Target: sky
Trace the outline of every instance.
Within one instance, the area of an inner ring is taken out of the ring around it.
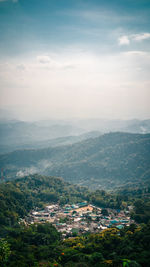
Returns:
[[[150,119],[150,113],[150,0],[0,0],[0,102],[1,110],[5,111],[18,119],[27,120],[32,120],[52,118],[95,118],[118,119]]]

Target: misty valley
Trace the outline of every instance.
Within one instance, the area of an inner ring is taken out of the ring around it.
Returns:
[[[31,123],[13,121],[1,122],[1,140],[0,145],[1,149],[0,160],[1,175],[0,190],[0,266],[52,266],[112,266],[116,267],[125,266],[149,266],[150,256],[149,238],[150,230],[150,144],[149,121],[110,122],[106,121],[102,124],[91,120],[78,123],[70,123],[62,121],[50,121]]]
[[[31,126],[25,125],[26,130],[23,133],[22,124],[18,127],[19,122],[14,122],[10,123],[7,125],[1,126],[3,134],[1,142],[5,143],[5,138],[7,138],[7,147],[12,147],[12,143],[16,144],[18,141],[20,145],[19,149],[15,146],[15,151],[10,152],[0,155],[0,166],[3,170],[5,174],[5,179],[9,180],[26,175],[39,173],[44,175],[62,177],[66,181],[83,186],[87,186],[92,189],[111,189],[132,184],[133,187],[146,185],[149,183],[150,167],[150,138],[148,121],[144,121],[138,122],[138,125],[148,125],[145,129],[146,133],[138,133],[136,128],[135,133],[130,133],[129,128],[127,132],[117,131],[119,127],[122,129],[123,122],[116,122],[116,128],[112,127],[109,122],[105,122],[105,125],[109,125],[110,130],[97,131],[104,126],[102,125],[92,126],[93,131],[89,132],[92,123],[87,121],[88,132],[85,132],[85,128],[81,128],[77,135],[79,128],[75,128],[71,125],[65,126],[61,124],[58,125],[47,122],[46,131],[44,127],[36,130],[38,135],[40,131],[36,145],[30,141],[30,147],[25,148],[24,141],[27,137],[27,131],[28,133],[28,140],[34,138],[34,135],[30,137]],[[73,129],[76,130],[76,136],[70,135]],[[71,129],[71,132],[65,131],[64,133],[64,128]],[[132,130],[135,122],[133,121],[130,126]],[[53,139],[54,131],[58,138]],[[124,124],[130,124],[128,122],[124,122]],[[8,130],[13,128],[12,132]],[[22,133],[20,134],[20,129],[22,129]],[[142,126],[138,127],[143,130]],[[16,136],[19,135],[21,140]],[[62,133],[63,137],[59,137]],[[47,137],[47,140],[42,140]]]
[[[0,267],[150,267],[150,0],[14,0],[0,0]]]

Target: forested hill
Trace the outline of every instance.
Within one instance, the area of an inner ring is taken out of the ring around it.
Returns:
[[[34,150],[20,150],[0,156],[0,167],[5,169],[5,175],[11,178],[12,173],[19,176],[34,172],[48,175],[52,175],[62,177],[67,181],[80,184],[81,185],[87,185],[94,188],[100,187],[107,188],[111,188],[129,183],[133,185],[136,184],[150,183],[150,134],[133,134],[116,132],[118,133],[111,133],[103,135],[97,138],[89,139],[72,145],[53,148]]]
[[[5,233],[4,229],[8,226],[13,226],[17,222],[19,217],[23,217],[28,214],[30,210],[36,207],[42,207],[47,203],[54,203],[58,202],[63,205],[63,204],[73,202],[71,203],[76,203],[76,202],[85,200],[88,193],[88,191],[86,188],[75,186],[63,181],[64,180],[59,178],[53,177],[49,177],[38,175],[31,175],[4,183],[0,183],[0,236]]]
[[[82,187],[68,183],[57,177],[48,177],[40,175],[31,175],[20,178],[8,182],[0,183],[0,236],[4,236],[9,226],[13,227],[17,223],[19,218],[23,218],[33,209],[37,207],[42,208],[48,203],[58,203],[61,205],[74,203],[86,201],[100,207],[106,208],[119,209],[124,209],[128,205],[132,205],[136,207],[133,214],[135,220],[140,223],[142,222],[147,223],[150,218],[150,204],[149,200],[150,192],[150,187],[145,187],[144,189],[138,188],[135,191],[131,188],[116,192],[110,193],[103,190],[90,191],[86,187]]]
[[[150,218],[150,205],[149,198],[150,188],[145,188],[144,191],[140,189],[132,191],[134,196],[130,196],[131,191],[126,191],[115,194],[106,193],[105,191],[96,190],[95,192],[91,192],[84,188],[69,184],[65,182],[60,178],[37,175],[33,175],[17,179],[13,181],[0,184],[0,266],[5,267],[18,267],[35,266],[52,267],[56,266],[63,267],[75,267],[80,266],[99,267],[116,266],[114,267],[127,266],[144,267],[149,266],[150,256],[150,245],[149,241],[150,231],[150,225],[148,222]],[[25,225],[21,219],[27,215],[33,209],[37,207],[41,208],[48,204],[52,203],[63,204],[74,203],[85,200],[101,207],[121,209],[133,204],[134,208],[131,215],[140,225],[131,224],[129,227],[127,226],[120,230],[113,228],[105,229],[104,231],[95,233],[88,233],[84,235],[79,235],[76,237],[63,240],[61,234],[57,232],[56,228],[49,223]]]

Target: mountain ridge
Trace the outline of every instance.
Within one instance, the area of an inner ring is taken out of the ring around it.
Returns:
[[[97,186],[107,188],[123,185],[128,182],[141,183],[149,182],[150,166],[150,134],[133,134],[116,132],[118,133],[108,133],[96,138],[87,139],[78,143],[70,145],[43,149],[19,150],[6,154],[0,156],[0,167],[6,169],[10,176],[14,175],[21,176],[26,175],[29,173],[40,173],[45,175],[49,175],[63,177],[66,181],[96,188]]]

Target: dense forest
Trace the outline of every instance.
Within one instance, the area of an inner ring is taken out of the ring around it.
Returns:
[[[125,189],[121,191],[113,192],[107,192],[103,190],[89,191],[86,187],[82,187],[70,184],[64,181],[63,179],[54,177],[49,177],[38,175],[31,175],[26,177],[0,184],[0,223],[1,229],[0,233],[2,234],[3,227],[9,226],[13,226],[17,222],[20,217],[24,217],[30,210],[36,207],[42,208],[46,203],[58,203],[61,205],[68,203],[76,203],[85,200],[98,206],[104,208],[122,209],[128,205],[135,205],[135,212],[133,213],[133,217],[137,216],[137,222],[147,222],[150,218],[150,210],[149,212],[150,204],[149,198],[150,194],[150,188],[141,189],[137,187],[137,189],[133,191],[129,189]]]
[[[72,145],[34,150],[20,150],[0,156],[0,167],[5,169],[5,176],[8,178],[25,175],[31,173],[40,173],[46,175],[50,175],[59,177],[63,177],[66,181],[82,185],[87,186],[93,189],[101,188],[106,189],[110,189],[121,186],[127,185],[131,185],[135,187],[140,184],[140,186],[147,185],[149,182],[150,166],[150,134],[137,134],[121,133],[113,133],[105,134],[99,137],[86,140]]]
[[[149,198],[150,192],[150,188],[147,187],[143,188],[138,187],[132,191],[132,188],[126,188],[112,193],[102,190],[90,191],[86,188],[72,185],[59,178],[53,177],[49,177],[38,175],[33,175],[0,184],[0,266],[32,266],[71,266],[114,266],[118,267],[123,266],[150,266],[150,223],[150,202]],[[46,203],[58,203],[63,206],[66,203],[75,203],[82,200],[86,200],[100,207],[124,208],[128,205],[133,205],[132,216],[138,224],[132,225],[121,230],[114,228],[107,229],[97,234],[86,234],[75,237],[71,239],[67,239],[63,240],[60,233],[58,233],[54,226],[48,223],[42,224],[34,224],[29,226],[19,223],[20,219],[27,215],[30,210],[36,207],[42,208]]]
[[[80,201],[87,197],[88,191],[86,188],[83,188],[69,184],[70,183],[65,183],[62,179],[53,177],[47,177],[39,175],[34,175],[18,179],[11,182],[1,183],[0,186],[0,218],[1,232],[0,230],[1,235],[6,226],[13,226],[17,223],[18,219],[25,216],[32,209],[36,207],[43,207],[44,203],[54,202],[54,203],[58,202],[63,205],[63,204],[67,203]]]
[[[1,266],[31,267],[36,266],[52,267],[56,266],[63,267],[78,267],[90,266],[105,267],[109,266],[118,267],[124,266],[135,267],[139,267],[141,266],[146,267],[150,266],[150,224],[139,226],[132,225],[119,231],[115,228],[108,229],[96,234],[91,234],[75,237],[71,239],[62,240],[60,235],[52,225],[46,222],[45,224],[33,225],[29,227],[17,226],[13,229],[9,229],[7,233],[7,238],[0,239],[0,249],[1,255],[0,260]]]

